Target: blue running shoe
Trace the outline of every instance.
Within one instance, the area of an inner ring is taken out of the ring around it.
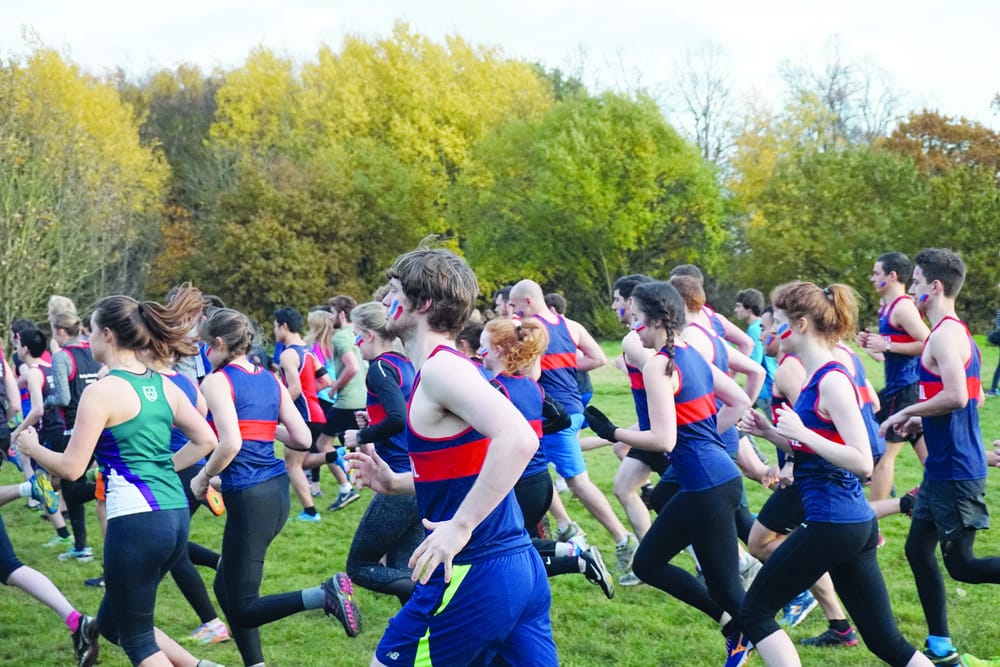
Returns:
[[[742,632],[726,637],[726,658],[725,667],[743,667],[751,655],[753,648],[751,643]]]
[[[786,627],[796,627],[803,622],[810,612],[819,604],[808,589],[803,592],[794,598],[784,607],[782,616],[779,620],[779,625]]]
[[[321,515],[317,513],[315,514],[309,514],[303,509],[296,517],[296,521],[317,523],[321,522]]]

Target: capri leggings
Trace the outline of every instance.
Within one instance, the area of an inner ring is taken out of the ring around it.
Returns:
[[[408,567],[408,562],[414,551],[426,536],[415,496],[374,494],[357,527],[347,558],[346,570],[354,583],[370,590],[395,596],[404,604],[411,596],[415,585],[411,578],[412,570]],[[385,557],[384,566],[380,561]]]
[[[743,601],[744,593],[739,576],[737,534],[734,518],[740,503],[743,488],[741,478],[736,478],[705,491],[676,493],[666,504],[639,545],[633,564],[633,571],[641,580],[666,592],[704,613],[717,622],[725,610],[735,619]],[[707,587],[698,582],[689,572],[668,562],[689,544],[693,545],[698,557]]]
[[[758,643],[779,629],[774,616],[787,602],[812,585],[825,572],[829,572],[839,596],[870,651],[890,665],[905,666],[913,656],[916,649],[903,638],[896,625],[883,578],[877,562],[878,522],[874,519],[852,524],[806,523],[792,533],[767,560],[746,595],[739,619],[740,627],[752,642]]]
[[[108,520],[104,554],[105,594],[99,609],[97,619],[100,632],[108,641],[120,645],[134,666],[160,650],[154,636],[154,611],[158,584],[187,547],[189,516],[187,509],[175,509],[139,513],[112,518]]]
[[[264,560],[268,547],[286,522],[290,510],[289,483],[286,473],[246,489],[223,492],[227,517],[223,535],[222,558],[214,582],[215,594],[230,624],[231,632],[246,666],[263,662],[258,626],[305,610],[300,591],[276,594],[260,597],[259,593],[262,580]]]
[[[1,515],[0,518],[0,583],[6,585],[10,575],[18,569],[24,565],[18,558],[15,553],[4,523]]]

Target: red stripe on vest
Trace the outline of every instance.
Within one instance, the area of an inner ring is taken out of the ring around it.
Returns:
[[[684,402],[675,404],[677,425],[685,425],[695,423],[707,419],[717,412],[715,402],[714,393],[709,393],[700,397]]]
[[[544,355],[541,360],[541,370],[548,371],[569,368],[576,368],[577,364],[576,353],[564,352],[566,353],[552,353]]]
[[[415,482],[420,483],[444,481],[479,475],[491,441],[487,437],[464,444],[433,451],[409,452]]]

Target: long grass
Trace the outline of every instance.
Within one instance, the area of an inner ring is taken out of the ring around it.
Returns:
[[[569,666],[616,665],[722,665],[723,643],[716,625],[692,609],[648,586],[618,588],[614,601],[605,600],[599,589],[576,575],[552,579],[552,619],[561,662]],[[359,638],[348,640],[336,622],[317,611],[302,613],[261,628],[266,664],[277,667],[367,665],[389,617],[399,608],[395,599],[361,590],[356,596],[364,613],[365,629]],[[363,500],[337,513],[324,512],[322,524],[289,522],[272,546],[266,561],[262,594],[313,586],[343,567],[350,541],[367,499]],[[72,663],[69,635],[55,614],[18,590],[5,588],[0,595],[0,665],[62,666]],[[96,520],[89,511],[89,529],[98,559],[91,563],[59,562],[52,551],[39,546],[52,536],[52,529],[19,501],[3,507],[3,518],[21,560],[47,574],[82,612],[96,613],[103,591],[82,586],[83,579],[100,574],[101,543]],[[959,585],[946,577],[952,635],[959,648],[981,656],[1000,655],[1000,639],[995,618],[1000,589],[993,585]],[[910,572],[902,550],[909,521],[904,515],[885,519],[881,527],[888,542],[878,555],[901,631],[912,643],[921,644],[927,632]],[[607,367],[594,372],[595,404],[623,423],[634,417],[626,379],[618,370]],[[160,586],[156,623],[175,638],[187,636],[199,623],[169,576]],[[861,646],[855,648],[799,650],[804,664],[828,667],[880,664]],[[590,475],[625,519],[612,494],[612,480],[618,463],[609,448],[586,453]],[[571,516],[583,526],[591,540],[610,555],[614,553],[611,539],[576,500],[566,499]],[[192,521],[192,539],[218,549],[223,521],[202,511]],[[902,492],[918,483],[922,472],[912,452],[905,449],[898,462],[896,487]],[[980,412],[986,443],[1000,436],[1000,400],[989,399]],[[195,649],[195,654],[232,666],[242,664],[232,642]],[[792,632],[793,639],[812,636],[826,629],[822,615],[818,610]],[[983,531],[977,537],[977,555],[1000,555],[1000,538],[995,531]],[[106,667],[127,667],[128,661],[118,648],[105,644],[100,663]],[[1000,471],[990,470],[988,493],[994,514],[1000,514]],[[984,382],[988,383],[997,362],[997,348],[984,346]],[[751,509],[759,509],[769,493],[748,481]],[[21,481],[14,467],[5,464],[0,472],[0,484]],[[868,369],[877,386],[882,378],[881,368],[871,363]],[[619,354],[617,343],[608,343],[609,356]],[[327,502],[334,482],[326,475]],[[211,571],[202,573],[211,592]],[[687,555],[680,555],[676,562],[689,565]]]

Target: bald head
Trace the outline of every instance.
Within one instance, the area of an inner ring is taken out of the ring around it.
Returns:
[[[534,281],[528,279],[520,281],[513,286],[510,295],[510,307],[515,313],[519,313],[524,316],[530,316],[535,315],[547,309],[544,299],[544,294],[541,287]]]

